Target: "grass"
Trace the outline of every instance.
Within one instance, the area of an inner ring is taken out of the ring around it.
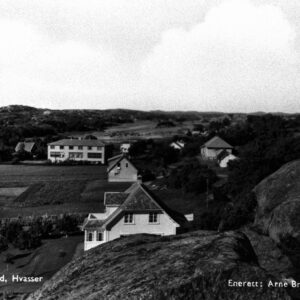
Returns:
[[[106,177],[106,166],[37,166],[15,165],[0,165],[0,218],[14,217],[18,216],[52,214],[73,213],[88,213],[92,211],[100,211],[103,207],[104,191],[122,191],[131,185],[127,183],[108,183]],[[24,193],[19,193],[24,189]]]
[[[101,139],[115,143],[119,143],[125,140],[152,139],[170,138],[175,135],[181,134],[188,129],[192,130],[194,121],[188,121],[181,123],[176,124],[174,127],[156,128],[158,121],[142,120],[131,123],[126,123],[114,126],[111,127],[103,132],[99,131],[89,132]],[[83,134],[87,134],[87,132],[67,132],[66,135],[77,136],[82,136]]]
[[[0,264],[1,276],[3,273],[8,280],[7,284],[0,283],[0,292],[4,291],[18,293],[28,293],[34,291],[42,285],[44,281],[48,279],[73,258],[74,254],[78,255],[82,246],[83,236],[72,236],[74,237],[63,238],[52,240],[44,240],[42,246],[32,251],[26,250],[21,251],[10,246],[8,250],[0,254]],[[12,274],[22,276],[34,276],[38,277],[42,275],[43,279],[41,283],[21,283],[11,282],[11,278]],[[12,264],[6,263],[5,258],[8,253],[20,257],[15,259]]]

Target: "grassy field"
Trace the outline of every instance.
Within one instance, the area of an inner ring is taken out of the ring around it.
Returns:
[[[130,183],[108,183],[106,177],[106,166],[37,166],[15,165],[0,165],[0,218],[34,215],[45,215],[43,214],[55,215],[65,213],[79,213],[100,212],[103,210],[104,191],[123,191],[131,185]],[[172,208],[184,213],[190,213],[202,207],[206,195],[182,194],[180,190],[170,189],[163,189],[153,190]]]
[[[176,135],[182,135],[188,129],[192,130],[195,122],[187,121],[182,123],[178,123],[173,127],[164,127],[156,128],[157,122],[153,121],[137,121],[133,123],[126,123],[108,128],[108,129],[103,132],[97,131],[89,132],[89,134],[95,135],[100,139],[108,142],[115,143],[119,143],[125,140],[129,140],[150,139],[155,139],[170,138]],[[82,136],[88,133],[86,132],[68,132],[64,135],[77,136]]]
[[[83,252],[83,236],[73,236],[75,237],[70,237],[51,240],[44,240],[42,246],[34,250],[20,250],[13,248],[10,246],[8,250],[0,254],[0,264],[1,276],[3,273],[8,281],[7,283],[0,283],[0,293],[6,291],[8,294],[12,292],[17,293],[26,294],[35,290],[39,287],[48,279],[74,257]],[[33,276],[37,277],[42,276],[43,278],[42,282],[38,283],[21,283],[11,282],[12,274],[22,276]],[[20,257],[13,260],[13,263],[6,263],[5,259],[8,254]]]
[[[130,184],[126,183],[108,183],[106,177],[106,166],[37,166],[15,165],[0,165],[0,218],[21,216],[26,215],[33,215],[71,213],[78,213],[99,212],[103,207],[103,197],[105,191],[122,191],[127,188]]]

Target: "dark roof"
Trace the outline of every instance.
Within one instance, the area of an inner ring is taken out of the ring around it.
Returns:
[[[129,194],[130,193],[122,192],[106,192],[104,196],[104,205],[109,206],[120,206],[125,201]]]
[[[15,148],[16,153],[17,152],[23,149],[23,150],[27,152],[31,152],[32,151],[34,146],[35,146],[35,142],[18,142],[18,143]]]
[[[150,196],[146,193],[145,192],[142,187],[142,186],[143,185],[138,183],[133,185],[133,188],[129,194],[129,195],[125,202],[123,203],[122,208],[125,210],[138,210],[142,211],[147,210],[161,210],[161,209],[153,200],[151,196]]]
[[[109,172],[119,163],[124,159],[126,159],[137,171],[137,169],[133,164],[128,158],[126,155],[122,154],[120,155],[118,155],[109,159],[108,160],[108,166],[107,171]]]
[[[138,183],[134,183],[130,188],[125,191],[125,193],[130,193],[126,199],[123,203],[105,222],[102,226],[103,229],[107,227],[109,228],[111,223],[118,217],[120,217],[127,211],[141,211],[143,212],[148,211],[153,211],[161,212],[163,211],[169,215],[177,224],[181,225],[185,225],[187,221],[184,215],[171,209],[161,200],[147,188],[144,184]]]
[[[110,158],[108,158],[108,162],[117,160],[122,157],[124,156],[124,154],[120,154],[115,156],[114,156]]]
[[[82,228],[86,229],[86,230],[90,229],[94,229],[96,228],[98,229],[104,224],[105,220],[93,219],[89,219],[87,217],[84,221]]]
[[[225,149],[221,151],[217,156],[217,160],[220,161],[222,160],[229,155],[231,154],[226,150]]]
[[[78,140],[80,139],[62,139],[48,144],[48,145],[61,146],[105,146],[105,145],[102,141],[98,140],[84,139]]]
[[[187,221],[187,220],[184,215],[177,211],[173,210],[169,207],[157,196],[143,184],[142,185],[143,189],[147,192],[164,211],[176,222],[180,225],[185,225]]]
[[[202,147],[211,148],[230,149],[234,148],[232,146],[219,137],[217,136],[214,137],[205,143]]]

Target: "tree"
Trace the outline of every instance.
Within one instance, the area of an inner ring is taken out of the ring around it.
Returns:
[[[211,187],[213,183],[217,181],[217,177],[214,171],[210,169],[205,165],[201,165],[198,160],[193,158],[186,161],[179,167],[171,172],[167,180],[169,186],[173,188],[182,189],[183,192],[188,193],[193,193],[197,194],[205,192],[207,189],[207,183]]]

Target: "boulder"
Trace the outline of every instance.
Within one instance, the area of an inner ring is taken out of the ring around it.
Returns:
[[[286,164],[277,171],[266,178],[255,187],[254,190],[257,202],[257,208],[254,225],[261,232],[270,236],[291,258],[296,266],[300,267],[300,190],[300,159]]]
[[[72,261],[57,273],[38,290],[29,296],[29,300],[38,299],[48,300],[53,299],[75,300],[80,299],[92,300],[107,299],[175,299],[212,299],[257,299],[282,299],[290,299],[285,289],[267,288],[268,281],[273,279],[258,265],[257,258],[249,241],[244,233],[233,231],[220,233],[203,231],[197,231],[180,235],[160,237],[151,235],[134,235],[122,238],[106,243],[88,251],[82,256]],[[258,286],[231,287],[228,281],[246,284],[258,284]]]

